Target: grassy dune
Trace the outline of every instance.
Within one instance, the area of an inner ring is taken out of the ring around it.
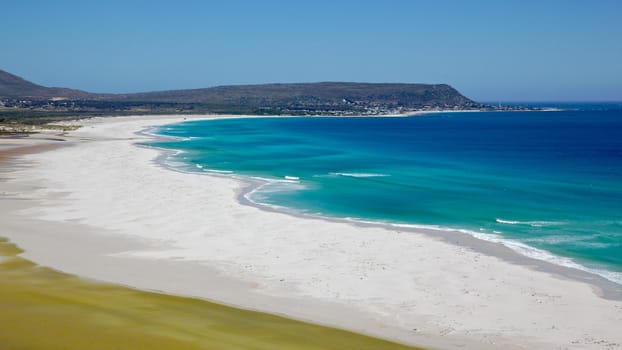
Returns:
[[[5,349],[182,349],[358,349],[414,349],[410,347],[344,331],[291,320],[267,314],[238,309],[200,300],[141,291],[114,285],[88,281],[39,266],[18,256],[23,251],[9,242],[0,238],[0,348]]]

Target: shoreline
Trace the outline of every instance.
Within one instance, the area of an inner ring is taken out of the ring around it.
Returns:
[[[373,227],[396,231],[409,232],[415,234],[424,234],[432,238],[443,240],[447,243],[469,248],[481,253],[496,257],[508,262],[530,267],[534,269],[592,285],[595,289],[595,293],[604,298],[613,300],[622,301],[622,285],[565,257],[527,246],[537,252],[547,254],[551,257],[570,261],[575,266],[558,263],[541,258],[536,258],[512,248],[512,244],[522,246],[522,243],[503,238],[485,238],[470,230],[458,229],[415,224],[396,223],[359,218],[348,218],[318,214],[305,213],[288,207],[266,204],[252,200],[250,195],[265,185],[271,183],[270,180],[249,176],[245,176],[234,173],[227,173],[209,169],[202,169],[206,172],[194,172],[176,168],[166,163],[167,158],[174,154],[176,150],[142,145],[137,146],[159,150],[162,154],[154,161],[159,165],[168,170],[188,174],[194,174],[227,178],[240,182],[240,189],[235,197],[240,204],[257,208],[264,211],[284,214],[303,219],[317,219],[331,222],[349,224],[361,227]],[[155,134],[145,134],[155,138]]]
[[[156,163],[168,170],[191,174],[196,174],[229,178],[241,182],[241,189],[236,197],[239,203],[270,212],[282,213],[303,219],[317,219],[340,223],[352,224],[363,227],[378,227],[393,231],[398,230],[415,234],[422,233],[434,238],[439,238],[448,243],[468,247],[478,252],[497,257],[506,261],[528,266],[540,271],[557,274],[563,277],[572,279],[593,285],[599,295],[605,298],[615,300],[622,300],[622,283],[606,276],[611,271],[605,270],[595,270],[580,264],[569,258],[523,244],[523,243],[495,235],[476,232],[471,230],[413,223],[397,223],[386,221],[361,218],[347,218],[322,214],[313,214],[307,213],[283,206],[266,204],[252,200],[249,196],[265,185],[272,183],[271,179],[242,175],[231,172],[220,172],[216,170],[200,168],[204,171],[185,170],[166,163],[167,159],[173,156],[177,150],[146,145],[137,145],[158,150],[162,154],[156,158]],[[136,133],[153,138],[150,142],[160,139],[176,138],[153,132],[154,128],[147,128]],[[473,110],[464,111],[438,111],[438,113],[459,112],[482,112]],[[261,116],[243,116],[239,118],[265,118]],[[289,180],[273,179],[279,181],[289,182]],[[418,114],[426,114],[430,112],[422,112]]]
[[[67,164],[73,171],[83,170],[97,178],[92,180],[61,173],[64,168],[38,155],[23,157],[38,164],[40,168],[17,169],[23,178],[17,185],[39,188],[46,182],[62,193],[38,193],[20,210],[9,213],[11,227],[22,233],[34,227],[33,222],[19,223],[15,220],[28,217],[38,225],[78,226],[70,235],[60,229],[51,238],[40,232],[29,237],[14,233],[8,236],[23,248],[34,261],[83,276],[130,285],[141,289],[162,290],[289,316],[431,348],[458,348],[467,344],[479,348],[551,348],[564,344],[578,348],[599,348],[589,337],[613,344],[621,343],[614,326],[622,317],[622,303],[598,298],[588,285],[591,276],[582,276],[583,282],[556,277],[556,270],[533,268],[534,261],[494,256],[493,252],[519,255],[490,242],[484,249],[475,237],[438,236],[418,228],[408,229],[294,216],[241,205],[238,201],[243,196],[243,186],[225,176],[203,176],[173,172],[153,163],[161,153],[134,145],[144,136],[127,134],[127,128],[184,121],[189,116],[178,116],[171,119],[160,117],[117,118],[86,123],[84,130],[69,133],[77,145],[50,152],[64,161],[77,161],[79,165]],[[57,257],[45,252],[46,245],[58,246],[70,242],[76,246],[78,257]],[[212,280],[229,287],[206,296],[197,278],[204,278],[210,269]],[[205,212],[188,208],[189,214],[171,196],[184,194],[188,202],[200,205],[219,220],[205,217]],[[125,174],[119,174],[84,163],[96,151],[107,157],[103,165]],[[185,224],[197,237],[170,237],[163,231]],[[177,286],[157,278],[151,270],[180,280]],[[116,204],[121,197],[129,213],[124,218]],[[403,249],[413,253],[416,260],[393,255]],[[551,325],[537,324],[546,319],[554,320],[557,334],[551,334]],[[210,240],[208,245],[189,247],[198,238]],[[146,200],[154,198],[164,203],[164,209]],[[216,231],[203,238],[201,231],[211,227]],[[114,268],[96,267],[94,262],[113,264]],[[209,189],[210,196],[197,194],[197,188]],[[148,189],[162,192],[160,198],[143,191]],[[590,305],[590,315],[584,315],[582,304]],[[143,184],[135,181],[150,177],[154,182]],[[567,320],[563,312],[576,316],[577,320]],[[200,259],[208,250],[212,256],[209,260]],[[505,298],[510,298],[517,305],[506,305]],[[108,189],[120,198],[103,193]],[[388,235],[397,242],[383,241]],[[258,230],[263,233],[259,238],[252,233]],[[160,214],[175,224],[159,219]],[[186,271],[185,276],[174,276],[180,271]],[[83,260],[87,266],[73,266]],[[417,266],[403,266],[415,260]],[[166,186],[174,187],[168,196]],[[149,206],[150,213],[140,206]],[[96,183],[103,189],[92,188]]]
[[[251,200],[247,196],[265,184],[261,179],[247,179],[231,174],[212,174],[208,173],[203,175],[230,177],[246,184],[238,194],[237,198],[240,204],[251,206],[265,211],[285,214],[303,219],[318,219],[330,222],[350,224],[360,227],[375,227],[395,231],[409,232],[413,234],[423,234],[435,239],[439,239],[447,243],[468,248],[481,253],[499,258],[505,261],[529,267],[535,270],[557,275],[561,277],[570,279],[592,285],[595,289],[595,293],[606,299],[622,301],[622,285],[586,268],[581,268],[559,264],[544,259],[540,259],[523,254],[508,245],[515,241],[503,239],[486,239],[475,236],[475,232],[470,233],[466,230],[413,224],[407,224],[378,221],[356,218],[346,218],[300,212],[290,208],[265,204]],[[565,259],[565,257],[554,255],[546,251],[542,251],[554,257]]]

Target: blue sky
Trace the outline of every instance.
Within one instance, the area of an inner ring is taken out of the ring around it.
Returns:
[[[418,0],[246,1],[238,0],[206,1],[61,1],[2,0],[0,68],[43,85],[72,87],[95,92],[129,92],[204,87],[227,84],[280,82],[345,81],[449,83],[469,97],[479,101],[553,101],[622,100],[622,1],[613,0],[431,1]]]

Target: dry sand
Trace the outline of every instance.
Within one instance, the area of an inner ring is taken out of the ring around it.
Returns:
[[[156,163],[161,151],[134,145],[150,137],[136,132],[151,126],[181,121],[188,116],[97,118],[80,122],[84,127],[64,137],[71,146],[23,155],[4,165],[0,183],[0,233],[27,251],[24,255],[37,263],[89,278],[175,294],[194,296],[252,309],[276,313],[431,348],[454,349],[622,349],[622,305],[616,285],[606,284],[598,277],[580,273],[552,267],[516,255],[501,246],[447,233],[417,232],[295,216],[242,204],[236,199],[246,184],[231,178],[171,171]],[[0,149],[36,141],[0,139]]]

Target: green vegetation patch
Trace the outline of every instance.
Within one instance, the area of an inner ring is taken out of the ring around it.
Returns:
[[[80,128],[80,125],[75,125],[43,124],[37,125],[21,123],[14,121],[13,122],[7,123],[0,122],[0,136],[5,136],[24,135],[35,134],[42,130],[46,130],[63,132],[74,131]]]
[[[341,330],[305,323],[267,314],[234,308],[200,300],[141,291],[114,285],[88,281],[40,266],[20,257],[21,250],[6,240],[0,238],[0,343],[3,349],[177,349],[340,349],[394,349],[415,349],[406,346]]]

